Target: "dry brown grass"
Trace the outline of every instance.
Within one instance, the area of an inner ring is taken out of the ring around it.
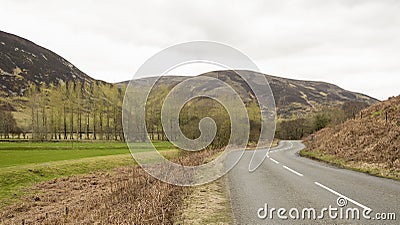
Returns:
[[[37,185],[33,191],[34,195],[25,196],[21,201],[4,209],[0,214],[0,224],[7,224],[120,224],[172,224],[184,197],[190,193],[191,189],[164,183],[150,176],[138,166],[133,166],[116,169],[111,172],[99,172],[81,176],[76,176],[57,179]],[[196,165],[213,155],[214,151],[205,151],[182,156],[178,161],[186,165]]]
[[[192,224],[217,224],[221,225],[232,224],[232,214],[231,207],[229,199],[229,192],[225,183],[225,177],[219,179],[208,184],[202,185],[194,188],[191,194],[187,196],[183,201],[183,205],[181,206],[180,213],[176,218],[174,222],[175,225]]]
[[[186,195],[179,209],[179,213],[175,215],[174,223],[175,225],[192,224],[216,224],[221,225],[232,224],[232,210],[230,202],[230,194],[226,184],[226,177],[222,177],[210,183],[194,187],[191,189],[191,193]],[[218,156],[218,152],[219,151],[215,151],[217,154],[209,154],[208,158],[203,159],[205,163],[212,161]]]
[[[311,141],[310,137],[306,139],[311,151],[317,151],[333,155],[342,160],[347,164],[354,166],[360,167],[360,170],[365,170],[369,166],[375,170],[380,168],[384,170],[388,173],[394,174],[400,178],[400,96],[398,96],[372,106],[364,110],[354,119],[348,121],[338,126],[326,128],[316,133],[314,137],[314,141]]]

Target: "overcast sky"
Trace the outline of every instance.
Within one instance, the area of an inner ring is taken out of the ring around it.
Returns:
[[[26,38],[61,55],[87,74],[95,78],[111,82],[116,82],[130,79],[142,63],[151,56],[164,48],[178,43],[195,40],[208,40],[221,42],[237,48],[253,59],[263,73],[296,79],[317,80],[333,83],[349,90],[364,93],[382,100],[400,93],[400,0],[290,0],[268,1],[264,0],[238,1],[207,0],[196,1],[188,0],[176,1],[146,0],[142,1],[70,0],[66,1],[46,0],[0,0],[0,29]]]

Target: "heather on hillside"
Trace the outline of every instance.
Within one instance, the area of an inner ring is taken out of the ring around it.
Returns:
[[[364,170],[368,167],[372,169],[375,168],[381,168],[396,176],[400,174],[400,96],[393,97],[383,102],[371,106],[358,113],[355,118],[347,121],[340,125],[323,129],[314,135],[307,138],[307,142],[311,151],[331,154],[348,163],[356,165]]]

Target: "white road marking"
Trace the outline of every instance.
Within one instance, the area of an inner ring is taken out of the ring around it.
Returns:
[[[304,175],[286,166],[284,166],[282,167],[297,175],[303,177],[301,176],[305,176]]]
[[[330,192],[351,202],[358,206],[367,210],[371,210],[372,209],[352,199],[337,192],[332,189],[327,187],[328,186],[322,185],[322,184],[318,182],[314,182],[314,183],[322,188],[324,188],[324,189],[329,191]]]
[[[291,149],[293,146],[293,142],[286,142],[284,143],[288,143],[292,146],[288,147],[280,146],[282,147],[277,146],[276,149],[268,151],[272,153],[274,152],[283,151],[285,151]]]
[[[368,207],[346,196],[341,194],[326,186],[318,182],[314,182],[316,185],[338,196],[343,198],[352,203],[366,210],[370,210],[372,209]],[[284,151],[290,149],[294,146],[293,143],[294,142],[289,142],[291,146],[289,147],[283,148],[283,146],[274,150],[267,152],[270,153],[271,153],[279,151]],[[282,167],[293,173],[299,176],[303,177],[304,175],[286,166],[284,166]],[[277,164],[279,164],[279,162],[270,157],[268,153],[267,156],[269,159]]]
[[[269,158],[270,160],[277,164],[279,164],[279,162],[278,161],[273,159],[274,158]]]

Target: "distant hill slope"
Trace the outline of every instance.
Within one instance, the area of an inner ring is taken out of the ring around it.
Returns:
[[[0,107],[4,107],[12,110],[23,108],[23,102],[9,101],[14,97],[22,96],[29,85],[33,83],[37,85],[45,82],[46,84],[64,82],[72,80],[76,80],[92,82],[95,80],[81,71],[65,59],[55,53],[21,37],[0,31]],[[347,91],[334,85],[322,82],[295,80],[266,75],[274,95],[279,115],[283,117],[289,117],[293,114],[298,115],[306,114],[326,106],[336,106],[348,101],[355,101],[364,102],[370,104],[377,102],[377,100],[365,95]],[[217,77],[229,84],[238,92],[245,101],[253,99],[251,91],[245,82],[232,70],[210,72],[202,75]],[[175,76],[169,76],[164,78],[157,84],[171,87],[189,77]],[[134,81],[139,88],[149,82],[149,79],[155,78],[146,78]],[[246,73],[255,73],[250,71],[242,71]]]
[[[82,81],[93,81],[94,79],[85,74],[69,62],[57,54],[30,41],[12,34],[0,31],[0,96],[5,97],[22,96],[30,83],[39,84],[43,82],[50,83],[50,82],[57,83],[61,81],[66,81],[78,79]]]
[[[312,151],[319,151],[334,155],[348,163],[355,164],[355,167],[366,167],[366,169],[382,168],[397,174],[400,180],[400,96],[393,97],[388,100],[373,105],[363,110],[358,114],[356,119],[353,119],[335,127],[330,127],[323,129],[315,134],[312,141],[310,136],[307,140]]]
[[[303,115],[313,111],[316,111],[324,107],[339,106],[345,102],[351,101],[368,103],[369,105],[378,102],[378,100],[363,94],[356,93],[345,90],[335,85],[323,82],[295,80],[283,78],[269,75],[265,75],[273,92],[278,113],[281,117],[289,117],[293,114],[298,115]],[[199,76],[208,76],[215,77],[231,85],[240,95],[245,101],[250,101],[252,97],[252,92],[246,83],[233,71],[227,70],[223,71],[216,71],[203,74]],[[180,82],[191,77],[175,76],[165,76],[157,82],[156,86],[163,85],[171,87],[171,88]],[[139,87],[150,83],[156,78],[150,77],[136,80],[131,84]],[[244,73],[256,73],[251,71],[241,71]],[[129,83],[127,81],[123,83]],[[213,88],[211,85],[209,88]]]

